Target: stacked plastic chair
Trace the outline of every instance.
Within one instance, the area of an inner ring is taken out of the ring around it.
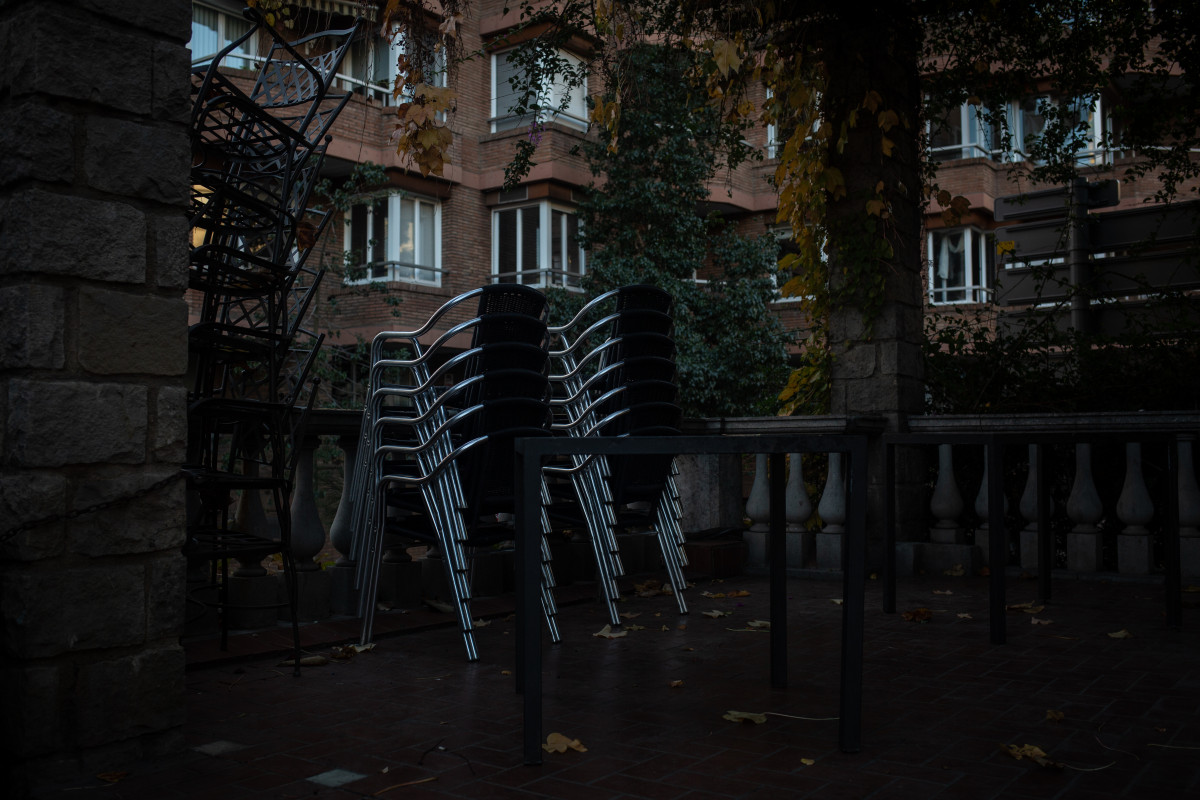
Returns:
[[[634,285],[608,292],[592,300],[566,326],[550,328],[554,422],[555,433],[572,436],[678,435],[681,415],[676,399],[673,329],[670,295],[657,287]],[[672,456],[573,456],[570,464],[549,466],[545,471],[552,480],[555,513],[586,527],[596,560],[597,572],[612,624],[620,624],[616,603],[620,594],[616,579],[624,574],[615,531],[632,527],[654,528],[680,613],[686,613],[684,567],[686,563],[674,463]],[[570,483],[569,502],[563,502],[563,486]]]
[[[385,533],[432,545],[444,563],[448,586],[470,661],[478,657],[470,611],[472,549],[515,539],[510,517],[515,505],[514,439],[550,435],[546,300],[536,289],[514,284],[495,284],[462,295],[444,305],[417,331],[379,333],[372,342],[369,400],[364,411],[352,496],[356,498],[352,555],[358,566],[363,644],[372,639],[375,596]],[[549,547],[542,535],[542,606],[554,641],[558,641]],[[453,325],[449,321],[474,305],[473,317]],[[462,337],[470,337],[466,350],[455,351]],[[542,513],[543,534],[549,533],[549,519]],[[432,332],[441,325],[448,328],[438,336]]]
[[[304,426],[317,386],[311,370],[323,338],[304,329],[303,320],[324,273],[306,263],[330,216],[308,206],[328,145],[327,130],[347,99],[328,91],[356,29],[331,31],[288,43],[250,11],[254,26],[245,36],[229,45],[193,76],[192,147],[193,151],[189,285],[199,296],[199,317],[189,331],[190,384],[187,474],[191,501],[185,554],[211,563],[211,580],[217,583],[223,649],[228,641],[229,559],[255,564],[273,553],[281,556],[291,619],[295,661],[299,673],[296,572],[291,549],[290,494]],[[239,530],[228,512],[236,494],[269,492],[278,519],[279,539],[264,531]],[[275,42],[248,92],[221,65],[248,37],[266,34]],[[310,58],[300,55],[298,45],[321,54]]]

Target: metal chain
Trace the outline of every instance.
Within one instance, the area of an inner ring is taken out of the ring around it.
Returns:
[[[5,543],[20,533],[51,523],[74,519],[81,516],[104,510],[136,500],[155,492],[181,479],[185,473],[181,471],[172,474],[150,485],[137,490],[129,494],[97,503],[87,507],[63,513],[57,513],[23,523],[0,534],[0,545]]]

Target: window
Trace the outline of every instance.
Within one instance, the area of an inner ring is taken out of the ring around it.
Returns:
[[[979,157],[1000,158],[1001,150],[984,111],[977,106],[966,103],[951,110],[940,124],[931,124],[929,134],[930,153],[937,159],[950,160]]]
[[[986,302],[989,293],[987,286],[992,263],[991,250],[985,234],[980,230],[969,227],[930,231],[928,237],[930,298],[933,304],[970,303]]]
[[[349,244],[350,262],[364,271],[347,279],[348,284],[376,281],[402,281],[440,285],[440,240],[441,206],[435,201],[407,195],[394,195],[353,207],[346,222],[345,241]]]
[[[579,221],[574,213],[545,202],[537,204],[497,210],[493,214],[493,281],[500,283],[520,283],[537,287],[558,286],[579,289],[584,267],[584,254],[579,242]]]
[[[800,110],[790,115],[795,119],[781,119],[785,124],[781,125],[777,122],[768,123],[766,127],[767,153],[767,158],[779,158],[797,125],[805,125],[810,118],[809,135],[816,133],[820,129],[821,120],[817,112],[821,101],[821,95],[820,91],[814,91],[810,106]],[[769,87],[766,91],[766,96],[768,104],[773,99],[774,93]],[[790,109],[779,109],[779,113],[788,114]]]
[[[407,89],[398,100],[392,95],[396,77],[398,58],[406,49],[406,34],[399,34],[390,39],[372,34],[352,43],[340,69],[337,82],[341,87],[369,97],[387,107],[411,99],[411,90]],[[444,50],[439,50],[434,58],[434,63],[423,71],[424,82],[434,86],[447,87],[447,70]]]
[[[531,107],[523,113],[516,113],[520,98],[511,81],[519,76],[520,66],[509,60],[513,50],[492,54],[492,117],[491,126],[493,132],[529,127],[534,122],[554,121],[584,130],[588,127],[586,102],[587,90],[586,75],[582,85],[571,87],[565,75],[559,74],[552,80],[544,81]],[[557,55],[565,64],[565,69],[572,71],[582,69],[582,61],[560,50]]]
[[[240,16],[208,6],[196,3],[192,7],[192,31],[188,46],[191,51],[192,65],[206,64],[216,54],[251,30],[251,23]],[[257,54],[256,39],[252,36],[232,51],[222,66],[237,69],[251,69],[255,67],[254,58]]]
[[[1103,148],[1104,125],[1100,100],[1083,98],[1070,101],[1060,108],[1050,96],[1041,95],[1028,97],[1006,104],[995,116],[976,106],[965,104],[952,110],[940,124],[929,126],[929,144],[931,154],[942,161],[976,157],[988,157],[998,160],[1004,159],[998,128],[1000,120],[993,127],[988,118],[1002,116],[1010,135],[1011,159],[1015,161],[1027,160],[1044,163],[1033,155],[1038,140],[1045,130],[1052,112],[1065,114],[1064,123],[1075,126],[1073,136],[1077,137],[1076,163],[1081,166],[1105,163],[1107,156]]]

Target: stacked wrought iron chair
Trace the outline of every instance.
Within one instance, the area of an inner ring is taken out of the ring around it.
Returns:
[[[567,325],[551,328],[551,377],[556,434],[574,436],[678,435],[681,415],[677,400],[670,294],[652,286],[626,286],[594,298]],[[547,466],[555,516],[586,526],[596,562],[597,573],[612,624],[620,624],[616,603],[620,594],[616,579],[624,574],[615,531],[635,526],[654,529],[680,613],[687,613],[683,567],[687,566],[672,456],[633,456],[573,456],[569,464]]]
[[[209,562],[221,615],[222,648],[228,638],[229,559],[254,564],[275,553],[282,559],[297,668],[299,664],[296,579],[291,546],[290,496],[299,446],[317,384],[311,370],[323,338],[305,329],[302,323],[324,272],[306,263],[330,216],[308,206],[328,145],[327,130],[346,98],[327,94],[355,29],[318,34],[289,45],[250,11],[254,27],[193,76],[192,145],[193,151],[189,285],[198,297],[198,317],[189,330],[189,368],[191,376],[187,464],[190,507],[186,555]],[[251,90],[246,93],[223,67],[225,59],[248,37],[266,33],[274,42]],[[228,511],[235,496],[268,492],[279,523],[279,539],[264,531],[240,530]],[[309,60],[296,47],[304,42],[327,51]]]
[[[462,295],[444,305],[417,331],[380,333],[373,340],[369,398],[363,417],[353,491],[355,502],[353,559],[358,563],[363,643],[370,641],[384,533],[433,545],[444,564],[448,586],[470,661],[478,657],[470,611],[472,550],[516,538],[509,517],[514,507],[513,440],[526,436],[550,436],[549,387],[545,297],[532,288],[514,284],[495,284]],[[542,536],[542,605],[553,640],[558,641],[549,547]],[[474,304],[473,316],[456,324],[448,323]],[[466,336],[470,344],[459,353],[452,349]],[[543,533],[549,533],[549,519],[542,514]],[[431,333],[440,326],[449,326],[440,336]]]

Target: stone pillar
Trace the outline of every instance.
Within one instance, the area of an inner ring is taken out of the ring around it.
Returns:
[[[1098,524],[1103,516],[1103,504],[1095,484],[1092,468],[1091,445],[1087,443],[1076,444],[1076,470],[1066,509],[1068,516],[1075,524],[1067,536],[1067,551],[1068,569],[1077,572],[1098,572],[1102,566],[1102,536]]]
[[[765,569],[768,563],[767,559],[770,518],[770,505],[768,471],[768,456],[764,454],[755,454],[755,475],[749,496],[746,502],[746,517],[752,521],[750,528],[744,532],[743,537],[747,544],[747,565],[756,569]]]
[[[806,530],[806,524],[813,511],[813,505],[807,491],[803,475],[803,454],[793,452],[789,457],[789,473],[785,491],[786,549],[786,560],[788,568],[801,568],[807,565],[815,551],[815,533]]]
[[[319,443],[317,437],[305,437],[297,461],[290,509],[292,546],[296,567],[298,618],[304,623],[330,617],[330,577],[314,560],[326,543],[326,534],[316,506],[314,480],[314,456]],[[286,585],[281,577],[279,588],[281,601],[286,601]],[[285,602],[281,607],[281,616],[287,620],[289,612]]]
[[[1178,483],[1181,560],[1181,574],[1190,577],[1200,577],[1200,487],[1197,483],[1193,451],[1193,440],[1180,440],[1178,444],[1178,456],[1179,460]]]
[[[846,507],[846,489],[842,466],[842,453],[828,453],[827,480],[818,505],[818,512],[824,525],[816,537],[816,565],[818,569],[836,571],[842,569],[842,551],[845,529],[844,524],[847,518]]]
[[[1147,526],[1153,518],[1154,507],[1143,477],[1141,443],[1126,444],[1126,472],[1123,487],[1116,506],[1117,517],[1126,525],[1118,534],[1118,572],[1128,574],[1148,574],[1153,567],[1152,540]]]
[[[184,656],[179,641],[184,619],[184,490],[179,480],[145,491],[176,475],[184,458],[187,343],[186,287],[190,4],[182,0],[135,4],[64,0],[56,4],[7,3],[0,6],[0,281],[0,605],[2,644],[0,783],[9,798],[38,792],[41,780],[114,769],[127,760],[183,748]],[[5,537],[12,525],[30,526]]]

